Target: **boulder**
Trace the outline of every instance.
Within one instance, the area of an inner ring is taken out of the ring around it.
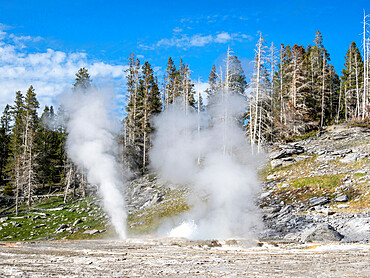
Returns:
[[[11,221],[10,223],[14,226],[12,227],[21,227],[23,226],[19,223],[15,221]]]
[[[370,241],[370,217],[366,217],[362,218],[354,218],[346,222],[341,230],[341,233],[345,236],[344,240],[347,241]]]
[[[280,212],[281,214],[286,213],[288,213],[292,211],[293,210],[293,206],[292,205],[288,205],[284,207],[280,210]]]
[[[73,224],[73,226],[75,226],[83,222],[81,219],[79,219],[75,220],[75,222]]]
[[[60,233],[65,231],[69,226],[65,224],[60,225],[59,228],[54,232],[56,233]]]
[[[348,154],[343,158],[339,160],[342,163],[352,163],[356,162],[359,156],[359,154],[357,153],[350,153]]]
[[[0,223],[2,223],[10,219],[8,218],[10,217],[5,216],[7,217],[4,217],[0,218]]]
[[[304,148],[298,145],[286,144],[288,145],[279,145],[279,148],[282,149],[278,152],[274,152],[270,154],[270,158],[274,160],[275,159],[279,159],[288,157],[293,155],[297,155],[302,153],[304,152]]]
[[[283,158],[282,165],[284,167],[288,166],[296,162],[294,158],[290,157],[286,158]]]
[[[335,230],[331,225],[320,223],[321,224],[314,225],[314,226],[303,231],[301,235],[300,240],[302,242],[325,242],[340,241],[344,236]]]
[[[282,165],[283,163],[284,162],[280,159],[274,159],[272,160],[271,161],[271,168],[273,169],[278,167]]]
[[[308,204],[311,206],[323,205],[326,204],[330,202],[330,198],[328,197],[312,197],[314,198],[309,199]]]
[[[338,196],[335,200],[337,202],[347,202],[349,200],[347,196],[348,195],[342,195]]]
[[[99,233],[100,233],[100,231],[95,229],[91,230],[87,230],[82,233],[84,234],[88,234],[93,235]]]

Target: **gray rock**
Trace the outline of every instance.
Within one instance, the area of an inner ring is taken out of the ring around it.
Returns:
[[[279,159],[284,158],[297,154],[297,155],[302,153],[304,152],[304,148],[296,144],[289,144],[285,145],[279,145],[279,148],[282,150],[278,152],[274,152],[270,154],[270,158],[274,160],[275,159]]]
[[[270,207],[265,207],[264,206],[263,211],[268,214],[273,213],[279,212],[281,210],[281,206],[268,206]]]
[[[38,229],[39,228],[47,226],[45,224],[41,224],[39,225],[34,226],[34,229]]]
[[[273,159],[275,160],[271,160],[271,168],[273,169],[278,167],[282,165],[283,163],[284,162],[280,159]]]
[[[69,226],[65,224],[60,225],[59,228],[54,232],[59,233],[64,232]]]
[[[370,241],[370,217],[367,217],[363,218],[354,218],[346,222],[341,230],[341,233],[345,236],[344,240],[347,241],[361,241],[366,240]]]
[[[349,200],[347,196],[348,195],[340,195],[342,196],[338,196],[335,200],[337,202],[347,202]]]
[[[263,192],[260,197],[260,199],[264,199],[270,196],[271,196],[271,194],[275,191],[272,190],[268,190],[270,191]]]
[[[10,223],[14,226],[12,227],[21,227],[23,226],[19,223],[15,221],[11,221]]]
[[[323,205],[328,203],[330,202],[330,198],[328,197],[314,197],[310,199],[309,200],[308,204],[311,206]]]
[[[58,211],[66,209],[63,207],[55,207],[57,208],[51,208],[47,210],[49,211]]]
[[[75,222],[73,224],[73,226],[75,226],[83,222],[81,219],[79,219],[75,220]]]
[[[280,210],[280,212],[281,214],[286,213],[288,213],[292,211],[293,210],[293,206],[292,205],[288,205],[284,207]]]
[[[101,232],[99,231],[101,230],[92,229],[94,230],[87,230],[82,233],[84,234],[88,234],[93,235]]]
[[[321,223],[314,226],[303,231],[300,238],[300,241],[305,242],[311,242],[316,241],[325,242],[336,241],[340,241],[344,236],[338,232],[330,225]]]
[[[342,163],[353,163],[357,161],[359,154],[357,153],[350,153],[348,154],[343,158],[339,160]]]
[[[294,158],[284,158],[282,162],[282,166],[285,167],[290,165],[296,162]]]
[[[8,218],[10,217],[5,216],[7,217],[4,217],[0,218],[0,223],[2,223],[10,219]]]

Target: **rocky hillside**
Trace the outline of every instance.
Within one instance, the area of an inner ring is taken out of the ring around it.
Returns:
[[[262,175],[264,180],[263,184],[264,192],[261,196],[261,206],[264,212],[264,218],[266,229],[261,237],[266,239],[297,240],[304,241],[315,240],[370,241],[370,131],[366,128],[342,126],[332,126],[309,138],[297,142],[273,146],[270,155],[271,161]]]
[[[296,142],[284,144],[277,144],[271,147],[269,154],[271,158],[266,167],[260,174],[263,191],[259,199],[259,205],[262,209],[265,229],[260,236],[260,240],[297,241],[353,241],[370,242],[370,130],[365,128],[342,126],[331,126],[317,134]],[[11,209],[0,215],[0,230],[1,240],[77,239],[107,237],[115,235],[97,199],[91,198],[84,200],[76,200],[64,205],[62,196],[43,200],[35,204],[31,211],[24,210],[17,218]],[[186,199],[189,192],[186,186],[176,187],[158,180],[155,175],[147,175],[129,182],[127,191],[128,215],[128,231],[131,236],[153,234],[164,218],[174,216],[188,210]]]

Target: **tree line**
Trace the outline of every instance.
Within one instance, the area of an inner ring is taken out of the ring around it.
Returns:
[[[203,100],[201,92],[196,92],[189,65],[180,60],[177,66],[170,56],[163,78],[159,80],[149,62],[141,63],[133,53],[128,58],[126,93],[127,101],[123,118],[121,139],[123,160],[136,176],[149,172],[149,154],[153,132],[152,119],[177,99],[180,99],[185,113],[194,110],[202,111],[211,105],[211,97],[225,90],[240,95],[248,100],[248,106],[240,123],[244,126],[246,135],[249,139],[253,150],[259,151],[268,143],[285,139],[291,136],[300,135],[327,125],[344,121],[369,118],[369,39],[365,37],[363,56],[355,43],[351,43],[345,57],[344,68],[340,77],[330,62],[330,55],[324,46],[322,34],[318,30],[311,46],[292,45],[281,45],[278,50],[273,44],[268,46],[261,34],[258,40],[255,51],[253,77],[248,85],[240,59],[228,48],[224,64],[218,68],[213,64],[208,79],[207,100]],[[55,111],[53,106],[45,106],[42,115],[38,116],[39,103],[34,89],[31,85],[24,96],[20,91],[16,92],[14,103],[6,106],[1,117],[0,134],[0,184],[1,194],[13,196],[16,208],[21,204],[31,206],[33,196],[57,192],[64,192],[65,201],[68,194],[85,196],[87,183],[83,169],[78,169],[66,155],[65,144],[68,135],[64,123],[68,117],[62,106]],[[86,68],[82,68],[77,72],[73,88],[88,89],[92,81]]]

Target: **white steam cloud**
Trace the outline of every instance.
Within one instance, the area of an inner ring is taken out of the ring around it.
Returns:
[[[121,172],[119,164],[116,159],[119,148],[114,136],[116,128],[112,120],[112,115],[108,107],[112,107],[111,99],[113,94],[107,90],[99,90],[91,87],[91,89],[80,91],[74,91],[64,97],[63,104],[67,111],[68,118],[67,125],[68,138],[67,139],[67,154],[80,169],[86,169],[87,173],[87,178],[89,183],[98,185],[99,192],[102,197],[104,208],[108,214],[113,225],[117,233],[121,239],[126,238],[126,218],[125,203],[123,195],[123,184]]]
[[[257,174],[258,158],[252,155],[241,125],[241,117],[245,110],[246,104],[244,98],[225,91],[211,99],[206,113],[199,113],[183,108],[184,104],[178,102],[171,105],[155,119],[154,124],[156,131],[151,152],[151,161],[153,169],[159,172],[162,178],[174,184],[190,186],[192,192],[187,200],[191,210],[174,219],[168,221],[161,230],[168,236],[181,237],[196,239],[222,239],[234,237],[253,238],[255,234],[263,225],[255,201],[260,189]],[[173,228],[170,232],[165,231],[169,225]]]

